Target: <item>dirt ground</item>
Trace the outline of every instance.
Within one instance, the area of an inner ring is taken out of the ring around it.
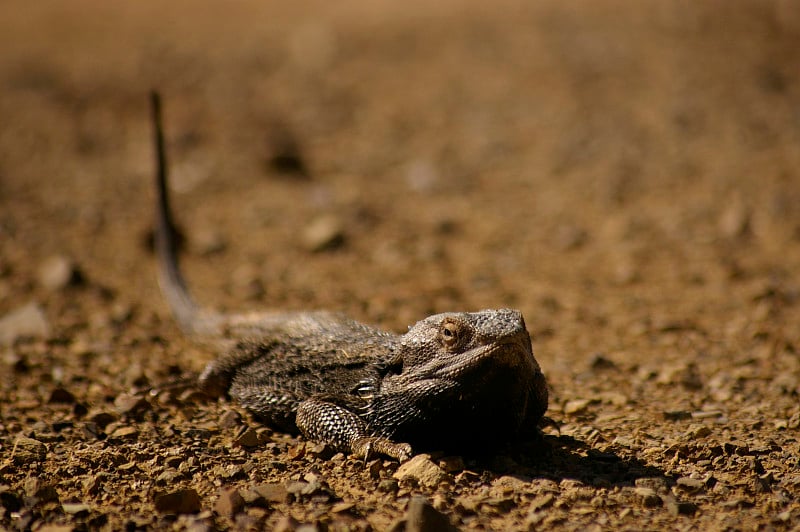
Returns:
[[[642,2],[618,0],[515,2],[256,1],[126,2],[36,0],[0,5],[0,526],[26,530],[176,528],[205,529],[401,530],[409,503],[419,494],[463,530],[587,529],[776,530],[800,528],[800,32],[800,13],[787,1]],[[173,174],[174,203],[186,239],[184,265],[199,300],[223,308],[330,309],[397,331],[434,312],[513,306],[522,310],[552,391],[549,415],[560,427],[544,427],[542,438],[480,460],[436,454],[418,461],[429,474],[408,473],[390,461],[363,462],[261,426],[231,403],[209,401],[169,384],[200,369],[215,356],[182,337],[158,292],[148,234],[151,229],[153,160],[146,98],[151,87],[162,91]]]

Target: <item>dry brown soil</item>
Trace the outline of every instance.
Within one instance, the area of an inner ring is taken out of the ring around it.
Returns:
[[[0,5],[0,318],[0,528],[41,530],[167,528],[389,529],[418,493],[461,529],[798,529],[800,522],[800,15],[791,1],[685,2],[594,1],[278,2],[39,0]],[[147,234],[151,228],[153,163],[146,95],[153,86],[163,91],[177,213],[186,238],[185,268],[200,300],[225,308],[328,308],[398,331],[433,312],[513,306],[522,310],[553,394],[548,415],[561,427],[544,427],[542,438],[484,460],[431,454],[427,476],[397,475],[392,461],[363,462],[261,427],[231,403],[209,401],[168,384],[202,368],[214,355],[180,336],[158,292]]]

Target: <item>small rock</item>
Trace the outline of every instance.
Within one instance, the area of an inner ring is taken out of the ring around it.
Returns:
[[[668,421],[679,421],[693,418],[691,412],[683,410],[676,410],[674,411],[667,411],[663,412],[664,419]]]
[[[280,483],[267,483],[264,484],[253,486],[250,491],[254,492],[260,497],[262,497],[265,501],[273,503],[286,503],[289,499],[289,493],[286,487]]]
[[[419,454],[402,464],[394,474],[393,478],[402,481],[410,479],[417,481],[420,485],[428,487],[436,487],[442,482],[450,479],[450,476],[442,469],[430,460],[430,455],[424,454]]]
[[[49,333],[49,324],[41,308],[35,303],[31,302],[8,313],[0,319],[0,345],[11,345],[20,338],[39,338],[46,337]]]
[[[234,428],[240,425],[242,421],[242,417],[237,411],[233,410],[226,410],[220,417],[218,421],[218,427],[225,429],[229,429]]]
[[[344,243],[344,234],[341,222],[337,218],[330,216],[323,216],[314,219],[307,225],[303,231],[302,239],[303,245],[308,251],[316,252],[328,250],[336,248],[340,246]]]
[[[167,493],[157,493],[154,498],[155,507],[160,513],[179,514],[196,513],[200,511],[201,505],[201,500],[196,490],[189,488]]]
[[[586,410],[589,405],[591,401],[586,399],[578,399],[572,400],[566,402],[563,409],[564,414],[571,415],[577,414],[582,412]]]
[[[419,496],[415,496],[410,499],[407,512],[404,517],[406,523],[405,532],[433,532],[456,531],[459,530],[451,524],[449,518],[435,509],[424,497]]]
[[[116,397],[114,403],[117,412],[122,415],[130,415],[135,416],[151,409],[151,404],[143,397],[123,393]]]
[[[57,255],[46,259],[41,265],[38,271],[38,278],[40,285],[49,290],[53,291],[60,290],[69,286],[79,285],[83,280],[83,276],[75,263],[65,256]]]
[[[62,387],[58,387],[52,390],[48,399],[48,403],[53,404],[71,404],[75,402],[75,398],[73,394],[64,388]]]
[[[619,369],[616,363],[609,359],[602,353],[595,353],[592,357],[590,363],[590,367],[593,371],[606,370],[617,370]]]
[[[663,502],[661,498],[654,489],[646,487],[637,487],[633,490],[640,499],[643,506],[649,508],[661,506]]]
[[[738,198],[729,204],[720,217],[718,224],[718,228],[720,233],[723,237],[731,239],[738,238],[745,236],[750,232],[751,222],[751,216],[749,211],[742,201]]]
[[[219,515],[230,518],[241,511],[243,509],[245,502],[242,496],[236,488],[228,487],[224,487],[219,490],[219,495],[214,507],[215,512]]]
[[[28,498],[35,499],[34,504],[40,503],[55,502],[59,501],[59,497],[56,489],[54,485],[47,483],[36,477],[27,477],[23,484],[25,493]]]
[[[346,512],[350,510],[355,507],[355,504],[351,502],[341,502],[334,504],[331,508],[331,513],[341,513]]]
[[[553,504],[555,500],[555,495],[548,493],[537,497],[530,502],[529,508],[531,512],[537,512],[541,510],[549,507]]]
[[[300,525],[300,523],[296,520],[290,516],[283,516],[278,520],[273,529],[273,532],[295,532]]]
[[[136,427],[130,426],[123,426],[117,428],[110,434],[108,438],[110,442],[117,442],[117,443],[136,439],[138,436],[138,432]]]
[[[63,511],[67,514],[74,515],[89,513],[91,509],[89,505],[81,503],[63,503],[62,506]]]
[[[117,417],[113,414],[106,412],[100,412],[90,417],[89,421],[93,422],[99,427],[103,429],[111,423],[117,420]]]
[[[705,487],[705,483],[702,480],[689,477],[682,477],[676,480],[676,485],[688,491],[695,491],[703,489]]]
[[[16,512],[22,508],[23,502],[22,497],[17,492],[11,491],[8,486],[0,486],[0,507],[4,508],[7,513]]]
[[[234,444],[242,447],[249,448],[253,448],[259,446],[259,439],[258,434],[256,430],[252,428],[248,428],[234,440]]]
[[[21,465],[44,461],[47,453],[47,446],[43,443],[34,439],[21,436],[16,439],[12,449],[11,456],[15,464]]]
[[[553,240],[556,247],[562,251],[567,251],[577,249],[583,246],[588,241],[588,234],[586,231],[579,227],[567,224],[563,224],[557,228],[553,236]]]
[[[315,443],[313,444],[308,444],[306,447],[306,454],[317,458],[321,460],[327,460],[334,455],[334,449],[330,445],[323,443]]]
[[[677,516],[678,515],[693,515],[698,511],[698,506],[692,502],[684,501],[669,500],[667,503],[667,508],[670,514]]]
[[[694,440],[706,437],[712,433],[711,429],[707,426],[698,424],[694,424],[689,427],[686,433],[686,435],[690,440]]]
[[[213,228],[200,229],[193,233],[190,243],[192,250],[199,255],[203,256],[207,256],[222,252],[226,249],[227,243],[223,235],[217,230]]]

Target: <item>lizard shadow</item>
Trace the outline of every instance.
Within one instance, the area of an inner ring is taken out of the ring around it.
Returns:
[[[669,485],[674,484],[674,478],[663,470],[645,463],[635,458],[623,457],[612,451],[595,449],[589,444],[571,436],[540,434],[534,437],[514,444],[503,453],[488,457],[477,457],[470,460],[467,466],[490,476],[507,475],[534,478],[547,478],[558,482],[568,479],[578,481],[588,486],[599,487],[632,486],[637,478],[659,478]]]

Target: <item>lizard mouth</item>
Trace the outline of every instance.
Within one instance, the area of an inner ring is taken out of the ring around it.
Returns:
[[[430,362],[422,371],[431,377],[447,380],[456,380],[467,373],[480,372],[490,365],[494,368],[503,367],[523,371],[535,369],[536,364],[533,355],[529,337],[525,333],[524,337],[515,337],[489,345],[480,346],[448,357],[440,357]]]

